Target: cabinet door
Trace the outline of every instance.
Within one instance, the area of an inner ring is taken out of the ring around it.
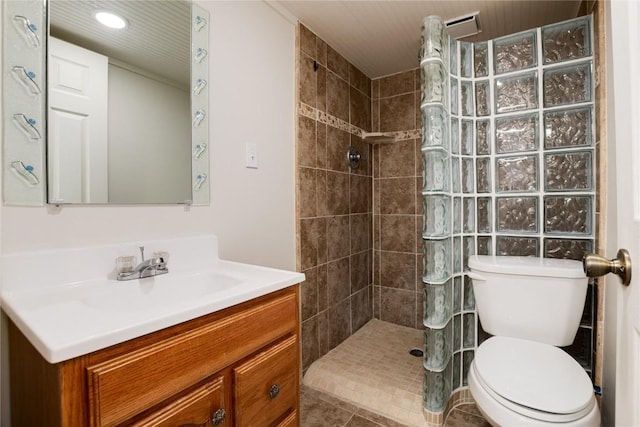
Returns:
[[[224,422],[226,418],[225,393],[225,384],[224,377],[220,376],[195,389],[172,403],[133,424],[136,427],[171,427],[187,425],[208,426],[224,426],[229,424]]]
[[[234,392],[235,400],[235,418],[237,427],[270,426],[288,411],[296,408],[298,376],[298,352],[297,337],[293,336],[272,346],[234,369],[235,388]]]

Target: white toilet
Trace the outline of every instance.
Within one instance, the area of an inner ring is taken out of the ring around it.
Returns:
[[[563,427],[582,426],[600,426],[600,413],[589,377],[579,363],[557,346],[571,345],[575,337],[583,310],[588,283],[579,261],[524,257],[492,256],[473,255],[469,259],[469,275],[472,279],[477,311],[484,330],[493,335],[478,347],[468,375],[469,388],[480,410],[493,426],[550,426],[559,424]]]

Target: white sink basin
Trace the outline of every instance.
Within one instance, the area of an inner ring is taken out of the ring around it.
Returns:
[[[198,237],[159,241],[140,242],[150,251],[165,250],[172,254],[168,274],[129,281],[115,281],[114,260],[119,256],[136,252],[137,244],[131,244],[7,255],[0,257],[0,273],[2,280],[1,304],[3,310],[48,362],[56,363],[89,353],[274,292],[303,281],[305,276],[300,273],[220,260],[217,253],[217,239],[213,236]]]
[[[124,311],[141,310],[153,307],[169,306],[199,299],[210,294],[224,291],[240,284],[242,280],[226,275],[210,272],[177,278],[173,277],[169,274],[128,281],[111,282],[81,300],[83,304],[93,308],[120,312]]]

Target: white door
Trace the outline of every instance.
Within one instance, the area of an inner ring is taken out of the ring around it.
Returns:
[[[607,92],[607,98],[613,95],[614,111],[608,115],[608,120],[613,120],[614,134],[608,137],[609,144],[616,152],[614,165],[608,165],[616,181],[616,208],[610,208],[611,216],[617,219],[617,235],[611,236],[607,247],[627,248],[636,267],[630,286],[624,287],[616,277],[607,277],[606,286],[615,288],[607,296],[617,294],[615,417],[615,426],[632,427],[640,426],[640,202],[640,59],[638,52],[640,45],[640,31],[637,26],[640,21],[640,4],[635,1],[611,1],[611,24],[611,46],[612,60],[609,64],[608,72],[613,74],[613,94]]]
[[[49,38],[49,71],[48,82],[49,86],[48,133],[49,202],[65,203],[106,203],[108,199],[107,163],[108,157],[107,147],[108,127],[107,117],[108,87],[108,61],[107,57],[55,38]]]

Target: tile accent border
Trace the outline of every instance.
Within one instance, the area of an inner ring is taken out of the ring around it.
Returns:
[[[298,115],[306,117],[340,130],[347,132],[360,138],[364,138],[367,132],[364,130],[354,125],[348,123],[341,119],[299,101]],[[414,139],[421,139],[422,135],[422,129],[415,129],[411,130],[408,130],[392,132],[384,132],[392,135],[395,143],[396,142]]]

